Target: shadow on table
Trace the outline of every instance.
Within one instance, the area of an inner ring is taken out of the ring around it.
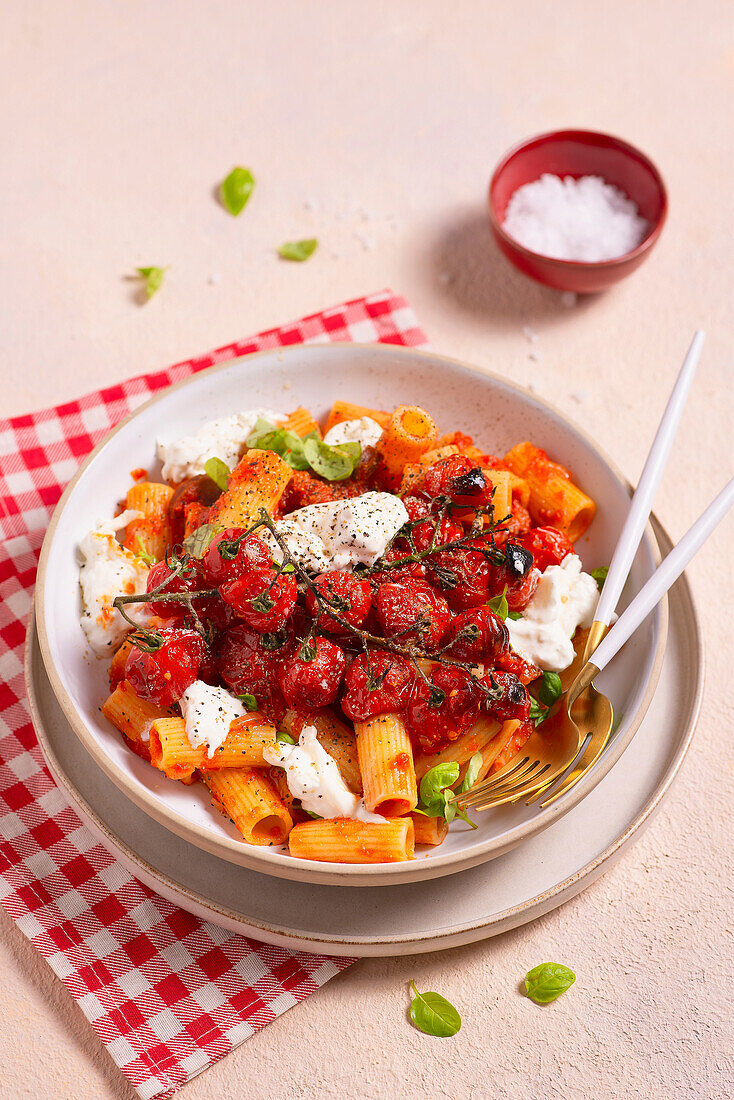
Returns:
[[[598,295],[580,296],[571,307],[563,304],[560,292],[544,287],[519,273],[501,253],[492,235],[485,210],[481,206],[459,210],[441,227],[430,245],[429,262],[442,293],[465,312],[500,326],[516,326],[532,322],[562,322],[591,307]]]

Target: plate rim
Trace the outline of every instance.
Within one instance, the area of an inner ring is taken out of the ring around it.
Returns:
[[[699,617],[686,573],[681,578],[685,595],[683,613],[690,617],[697,655],[696,678],[687,720],[687,727],[676,753],[663,778],[640,812],[620,836],[583,868],[521,904],[478,922],[466,922],[447,932],[429,932],[355,939],[321,937],[301,931],[292,931],[249,916],[246,922],[241,915],[207,898],[154,867],[127,845],[103,820],[78,791],[56,758],[41,718],[32,666],[33,635],[37,628],[32,608],[25,640],[24,670],[30,708],[41,751],[54,780],[91,830],[97,830],[101,843],[107,844],[128,869],[173,903],[188,908],[202,919],[211,920],[239,934],[264,936],[266,941],[293,949],[344,956],[375,957],[407,952],[412,954],[445,949],[479,941],[519,926],[554,909],[594,881],[614,862],[651,821],[676,778],[687,755],[699,718],[705,683],[705,651]],[[666,532],[656,520],[656,526],[669,543]],[[41,655],[42,672],[48,675]]]
[[[613,461],[583,429],[550,402],[497,373],[454,358],[421,349],[393,345],[348,342],[325,344],[305,344],[269,349],[224,360],[176,382],[150,397],[110,430],[89,453],[67,485],[54,510],[41,547],[34,598],[35,617],[42,658],[53,692],[74,732],[97,765],[134,804],[174,834],[217,857],[274,877],[327,885],[366,886],[401,884],[454,874],[492,859],[545,829],[567,813],[601,781],[631,741],[650,706],[661,672],[666,649],[668,626],[668,599],[660,601],[660,629],[649,679],[641,701],[622,738],[617,740],[604,765],[594,770],[536,818],[516,825],[501,841],[488,840],[471,854],[448,853],[425,860],[373,865],[322,863],[291,857],[262,846],[246,845],[233,837],[218,837],[165,805],[130,779],[122,768],[111,759],[91,733],[62,682],[53,659],[45,621],[45,591],[48,560],[59,520],[80,479],[111,439],[146,410],[199,379],[241,365],[247,366],[264,358],[275,358],[282,367],[284,359],[310,353],[338,356],[361,350],[379,358],[425,359],[471,376],[484,377],[526,399],[533,401],[569,427],[606,464],[629,493],[632,487]],[[645,529],[655,559],[659,562],[659,547],[650,521]]]

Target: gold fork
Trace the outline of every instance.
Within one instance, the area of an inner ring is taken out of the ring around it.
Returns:
[[[548,802],[574,784],[604,749],[612,729],[614,715],[610,701],[592,685],[600,666],[590,660],[604,639],[639,545],[697,366],[705,335],[697,330],[690,345],[653,442],[610,564],[586,644],[583,666],[551,717],[543,723],[543,731],[536,729],[527,742],[519,759],[515,758],[488,780],[457,798],[459,807],[482,809],[512,801],[519,801],[529,795],[542,795],[575,760],[588,738],[589,742],[576,767]]]
[[[541,786],[545,788],[550,783],[551,767],[556,768],[556,778],[572,763],[577,755],[584,729],[591,732],[589,757],[585,752],[575,769],[541,805],[547,805],[561,795],[585,773],[605,747],[612,725],[612,708],[603,694],[588,690],[593,679],[608,664],[661,600],[714,529],[734,504],[734,478],[732,478],[660,565],[593,652],[593,660],[587,661],[569,691],[566,706],[560,709],[562,730],[573,748],[563,763],[557,750],[548,751],[544,760],[533,761],[531,767],[521,767],[498,789],[499,772],[489,784],[490,794],[486,794],[487,784],[482,784],[456,798],[458,806],[463,809],[469,806],[479,809],[517,800]],[[581,706],[584,711],[575,710],[581,725],[581,733],[574,719],[574,708]],[[577,733],[575,751],[573,747],[573,728]]]

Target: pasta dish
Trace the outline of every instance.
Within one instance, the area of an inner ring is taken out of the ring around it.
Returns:
[[[288,415],[260,408],[213,420],[182,440],[158,440],[159,479],[138,468],[114,519],[99,524],[80,543],[81,624],[91,651],[109,659],[110,694],[100,709],[132,750],[172,782],[206,785],[212,801],[248,844],[279,846],[297,858],[346,863],[385,863],[415,858],[416,847],[441,845],[453,820],[461,830],[476,827],[452,798],[508,764],[537,726],[552,734],[552,705],[575,673],[596,605],[603,569],[586,573],[573,547],[594,519],[595,505],[563,467],[530,442],[519,442],[500,458],[459,430],[441,435],[430,413],[414,405],[381,412],[338,400],[321,426],[304,407]]]

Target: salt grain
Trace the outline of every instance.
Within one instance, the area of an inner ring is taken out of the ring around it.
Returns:
[[[524,185],[514,192],[508,204],[504,224],[505,231],[527,249],[552,258],[585,262],[600,262],[621,256],[637,247],[647,232],[648,222],[639,215],[638,206],[620,190],[597,176],[585,176],[578,179],[545,174],[537,180]]]

